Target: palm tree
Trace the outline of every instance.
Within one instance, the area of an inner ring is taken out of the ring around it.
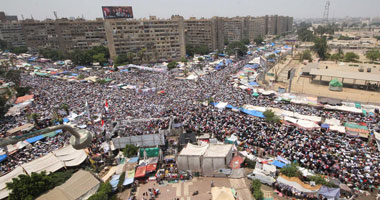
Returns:
[[[38,126],[38,122],[39,114],[37,113],[33,113],[29,115],[28,114],[28,119],[31,120],[33,120],[34,124],[34,125]]]
[[[69,115],[69,106],[65,103],[63,104],[61,104],[60,107],[61,109],[65,110],[66,114]]]

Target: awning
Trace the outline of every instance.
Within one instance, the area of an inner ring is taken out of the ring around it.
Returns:
[[[277,160],[276,160],[271,163],[271,164],[277,167],[282,168],[286,166],[286,164],[281,162]]]
[[[140,157],[133,157],[129,159],[128,162],[129,163],[137,163],[139,158]]]
[[[0,162],[4,161],[7,157],[7,154],[2,154],[4,155],[0,155]]]
[[[153,164],[148,164],[146,167],[146,171],[147,173],[151,172],[156,171],[157,165],[157,163],[151,163]]]
[[[39,135],[31,138],[26,139],[26,142],[31,143],[33,143],[42,139],[46,137],[43,135]]]
[[[58,130],[50,132],[42,135],[45,137],[53,137],[57,135],[58,133],[62,133],[62,130]]]
[[[133,169],[134,170],[127,171],[125,174],[125,178],[123,183],[124,187],[126,185],[132,184],[134,180],[135,174],[135,170]]]
[[[135,174],[135,178],[137,178],[144,177],[146,173],[146,168],[148,167],[144,166],[141,166],[137,168]]]

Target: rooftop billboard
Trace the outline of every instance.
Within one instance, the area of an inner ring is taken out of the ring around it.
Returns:
[[[104,19],[124,18],[133,18],[132,6],[103,6],[102,9]]]

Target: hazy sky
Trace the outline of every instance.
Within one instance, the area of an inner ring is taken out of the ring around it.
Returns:
[[[162,18],[167,18],[174,14],[180,14],[186,18],[191,17],[201,17],[224,16],[230,17],[237,16],[259,16],[269,14],[275,14],[292,16],[296,18],[319,18],[323,16],[326,0],[0,0],[0,10],[4,11],[9,15],[18,15],[20,20],[22,13],[26,19],[33,15],[34,19],[54,18],[53,11],[57,11],[59,17],[74,17],[83,16],[87,19],[93,19],[102,16],[101,6],[132,6],[135,18],[147,17],[153,15]],[[344,17],[348,16],[355,17],[372,17],[380,15],[380,0],[330,0],[331,4],[330,9],[330,17]]]

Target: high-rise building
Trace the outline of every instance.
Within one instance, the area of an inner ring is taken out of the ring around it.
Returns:
[[[277,20],[278,16],[277,15],[267,16],[269,15],[265,16],[266,18],[266,26],[267,24],[266,33],[268,35],[276,35],[277,33]]]
[[[21,26],[18,20],[17,16],[11,16],[5,15],[5,13],[4,12],[0,12],[0,40],[7,42],[7,44],[14,47],[25,46],[24,36],[23,35],[21,30]]]
[[[287,19],[287,32],[289,32],[293,31],[293,17],[287,17],[288,21]]]
[[[257,38],[261,36],[264,37],[266,34],[266,22],[265,17],[250,17],[248,21],[248,30],[249,36],[248,36],[250,41],[252,41]]]
[[[233,42],[240,41],[243,39],[248,38],[247,19],[248,18],[242,17],[235,17],[233,18],[224,18],[224,37],[226,41]]]
[[[207,46],[209,51],[222,50],[224,46],[223,29],[223,19],[216,17],[212,17],[214,18],[208,19],[200,18],[202,19],[191,18],[185,21],[185,41],[186,45],[199,46]]]
[[[66,19],[50,20],[44,20],[44,21],[32,20],[24,20],[21,22],[23,34],[25,35],[25,40],[28,47],[32,49],[39,49],[43,48],[54,49],[64,51],[71,51],[76,49],[85,50],[90,49],[95,46],[106,45],[104,25],[102,19],[92,20],[85,20],[81,19],[71,20]]]
[[[151,17],[148,19],[133,19],[129,20],[123,19],[105,19],[105,27],[108,46],[111,58],[114,58],[119,55],[123,54],[134,53],[134,57],[137,59],[141,59],[145,61],[170,60],[178,60],[186,56],[185,47],[184,20],[182,16],[173,16],[169,19],[159,19],[155,17]]]
[[[287,32],[287,25],[288,27],[287,17],[283,16],[278,16],[277,19],[277,30],[276,35],[280,35]]]

